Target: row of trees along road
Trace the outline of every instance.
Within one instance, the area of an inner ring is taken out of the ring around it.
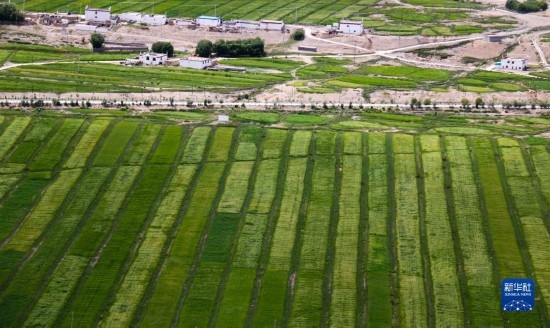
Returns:
[[[195,53],[199,56],[204,57],[208,57],[213,53],[215,53],[219,56],[224,57],[261,57],[265,56],[264,41],[259,38],[254,38],[252,39],[228,40],[218,40],[214,43],[208,40],[202,40],[198,42]]]

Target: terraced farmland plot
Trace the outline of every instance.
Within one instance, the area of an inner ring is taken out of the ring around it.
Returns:
[[[331,130],[330,126],[318,129],[273,129],[257,123],[237,123],[231,126],[180,126],[168,120],[149,122],[132,118],[42,116],[36,113],[31,116],[7,114],[0,117],[0,327],[39,326],[178,327],[367,326],[505,326],[550,326],[549,248],[550,244],[550,151],[545,138],[517,139],[495,133],[468,137],[439,133],[368,133]],[[506,277],[529,277],[536,280],[537,304],[531,313],[502,313],[499,304],[499,283]],[[392,120],[391,114],[384,114],[384,120]]]

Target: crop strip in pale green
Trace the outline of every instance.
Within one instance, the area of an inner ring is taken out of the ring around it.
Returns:
[[[276,279],[272,280],[273,276],[273,271],[269,271],[269,265],[272,243],[277,224],[282,212],[285,208],[283,204],[284,197],[288,186],[285,182],[290,170],[290,163],[288,157],[291,141],[291,136],[287,131],[275,130],[278,133],[272,133],[272,142],[269,142],[270,138],[270,133],[263,145],[262,153],[262,157],[266,159],[276,156],[280,156],[279,168],[275,185],[274,197],[269,210],[267,223],[259,255],[253,286],[251,293],[245,325],[249,326],[256,322],[271,322],[272,319],[281,321],[283,311],[286,286],[287,271],[281,270],[276,272]],[[278,298],[272,298],[267,301],[261,298],[261,293],[267,290],[269,292],[275,292]],[[297,183],[303,187],[303,178],[298,174],[293,176]],[[278,288],[274,290],[265,287],[266,285],[273,284],[273,280]],[[301,197],[302,193],[300,189],[290,197]],[[294,206],[289,205],[288,211],[296,213],[297,218],[297,210],[294,210]],[[303,159],[305,172],[306,159]],[[279,141],[274,140],[276,136],[279,136]],[[266,147],[270,147],[270,151],[266,151]],[[266,307],[263,305],[267,305],[268,311],[265,311]],[[261,311],[262,315],[256,315]]]
[[[429,268],[431,275],[434,309],[434,325],[453,325],[457,327],[463,326],[463,317],[458,315],[462,312],[462,306],[460,290],[456,267],[456,261],[453,244],[453,237],[448,215],[444,187],[444,175],[441,166],[442,158],[439,146],[439,137],[435,135],[424,135],[420,138],[420,148],[426,150],[420,153],[421,158],[420,175],[423,179],[419,179],[423,184],[422,188],[424,195],[423,203],[424,211],[426,245],[429,256]]]
[[[536,199],[535,191],[517,140],[508,138],[501,138],[493,141],[494,150],[500,155],[499,167],[502,178],[506,179],[506,190],[508,197],[509,210],[516,230],[516,234],[520,247],[528,276],[534,276],[535,272],[534,259],[538,258],[540,254],[536,254],[537,250],[528,244],[526,234],[522,227],[522,221],[528,221],[532,218],[536,218],[535,221],[542,217],[541,206]],[[528,314],[538,313],[543,326],[547,324],[549,320],[546,306],[535,307],[535,310]],[[543,295],[544,299],[548,295]]]
[[[336,237],[332,297],[330,312],[330,322],[332,326],[346,326],[350,327],[355,325],[357,302],[357,282],[358,232],[360,217],[360,201],[362,170],[362,159],[360,156],[344,155],[341,169],[343,173],[339,203],[339,217]]]
[[[310,323],[321,323],[323,290],[322,285],[328,242],[328,236],[334,186],[335,160],[334,156],[317,156],[314,162],[311,192],[303,229],[302,233],[303,237],[296,274],[295,294],[293,298],[291,315],[289,323],[290,326],[298,326]],[[316,140],[316,148],[320,146],[319,141],[323,143],[323,150],[330,148],[324,144],[325,140],[320,138]],[[331,145],[334,147],[334,140]]]
[[[277,184],[277,174],[279,167],[279,160],[264,160],[259,165],[252,193],[248,202],[248,214],[240,220],[245,223],[240,227],[241,231],[231,266],[231,272],[227,280],[216,323],[217,326],[233,325],[238,326],[244,325],[247,316],[251,295],[250,291],[254,288],[254,282],[262,248],[262,244],[269,217],[268,213],[256,214],[250,214],[250,206],[255,203],[257,207],[269,208],[275,196]],[[265,192],[256,192],[262,190]]]
[[[255,150],[255,159],[247,188],[248,192],[244,201],[238,221],[237,229],[218,289],[214,306],[210,319],[209,326],[215,326],[216,324],[241,326],[245,324],[249,301],[256,271],[257,263],[261,249],[261,242],[268,217],[267,215],[257,216],[258,222],[251,223],[259,225],[256,236],[252,237],[244,233],[248,227],[245,222],[247,218],[253,215],[247,214],[252,203],[269,208],[275,195],[279,160],[273,160],[263,161],[261,156],[264,138],[252,138],[254,147],[246,146]],[[237,306],[233,305],[232,315],[227,314],[226,319],[218,318],[222,305],[222,300],[226,299],[228,295],[228,304],[241,303]],[[254,129],[241,130],[239,141],[243,140],[242,136],[246,134],[248,139],[255,135],[258,136],[262,131]],[[240,296],[240,300],[230,299],[237,294]],[[243,258],[250,265],[243,265]],[[243,254],[243,248],[246,248],[245,254]],[[239,153],[238,149],[235,158]],[[261,164],[267,164],[262,167]]]
[[[91,122],[88,126],[84,134],[79,141],[75,148],[72,152],[69,158],[65,163],[64,168],[73,168],[80,167],[84,166],[92,151],[95,149],[96,145],[111,122],[112,124],[112,119],[108,119],[96,119]]]
[[[448,204],[453,210],[450,218],[454,217],[464,266],[465,284],[468,297],[464,302],[465,320],[470,320],[474,323],[492,326],[501,324],[502,319],[499,313],[496,284],[492,279],[493,268],[489,253],[480,204],[473,172],[473,168],[465,138],[456,136],[447,136],[441,144],[447,162],[445,167],[446,185],[453,187],[447,190]]]
[[[0,137],[0,159],[2,159],[21,136],[23,136],[27,127],[31,121],[30,117],[16,117],[11,123],[5,130],[4,132]]]
[[[101,253],[93,267],[83,279],[81,284],[74,291],[68,310],[76,312],[74,318],[80,322],[96,322],[103,316],[105,309],[128,269],[131,260],[142,239],[140,238],[151,221],[169,182],[174,170],[174,158],[180,149],[181,141],[175,146],[169,147],[170,152],[166,152],[166,140],[172,140],[175,133],[181,140],[181,127],[174,126],[175,129],[166,128],[164,132],[160,134],[147,161],[149,164],[153,159],[164,165],[147,165],[141,171],[134,186],[131,197],[123,208],[111,229],[103,241]],[[72,322],[73,318],[65,311],[64,323]],[[164,158],[166,162],[159,162],[159,158]],[[143,208],[149,209],[144,212]],[[95,293],[90,293],[91,289]]]
[[[408,326],[427,326],[427,307],[425,293],[423,266],[420,250],[420,244],[418,202],[418,192],[415,179],[416,171],[413,137],[409,135],[398,134],[393,136],[394,154],[393,153],[395,181],[396,217],[395,227],[397,243],[398,277],[399,281],[400,309],[401,322]]]
[[[140,309],[133,318],[132,324],[169,326],[177,307],[179,294],[173,292],[182,290],[185,281],[184,277],[188,275],[192,262],[192,254],[195,254],[199,239],[217,191],[213,186],[218,186],[220,181],[224,166],[217,163],[205,164],[206,156],[201,155],[202,161],[198,166],[193,177],[173,225],[169,233],[169,238],[162,251],[161,260],[158,264],[140,304]],[[199,129],[207,133],[205,137],[200,138],[206,145],[201,145],[196,141],[190,146],[194,135],[198,132],[196,128],[187,144],[185,152],[198,148],[202,149],[201,153],[210,149],[212,138],[208,138],[210,128]]]
[[[394,219],[390,220],[390,210],[395,211],[394,193],[389,191],[394,189],[393,166],[393,154],[391,150],[391,135],[369,133],[367,142],[368,157],[364,169],[363,180],[367,182],[363,188],[363,192],[367,199],[367,208],[363,210],[367,215],[367,221],[364,227],[367,240],[365,252],[366,260],[364,264],[365,276],[362,282],[366,281],[366,295],[364,320],[368,326],[378,324],[389,326],[392,322],[392,303],[397,306],[397,302],[392,302],[391,283],[397,283],[395,273],[391,274],[390,264],[395,262],[395,245],[391,242],[395,240]],[[398,295],[394,294],[393,298],[398,299]]]
[[[178,167],[163,199],[146,233],[134,260],[116,294],[114,302],[110,307],[102,323],[107,327],[114,327],[129,326],[141,299],[147,287],[152,271],[154,270],[160,259],[162,249],[168,237],[167,232],[173,224],[187,189],[196,169],[196,165],[191,164]]]
[[[216,292],[223,268],[220,262],[224,262],[230,243],[234,237],[236,225],[236,215],[221,213],[216,212],[225,189],[225,185],[233,163],[240,130],[232,128],[218,128],[207,160],[214,160],[225,161],[224,170],[216,194],[209,212],[189,271],[179,297],[177,309],[173,317],[173,324],[179,327],[185,327],[204,326],[208,325],[208,317],[215,302]]]

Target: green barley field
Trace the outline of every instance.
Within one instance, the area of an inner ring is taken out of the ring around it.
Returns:
[[[359,120],[333,115],[269,114],[270,123],[280,122],[276,128],[258,123],[263,114],[241,113],[227,125],[210,125],[208,114],[134,116],[97,111],[60,114],[45,111],[28,114],[4,111],[0,116],[0,319],[2,327],[44,326],[49,327],[317,327],[535,327],[550,326],[550,142],[534,135],[548,130],[550,120],[542,118],[510,118],[495,124],[486,117],[475,122],[459,116],[412,116],[358,112]],[[512,277],[532,277],[536,283],[536,309],[527,313],[504,313],[500,307],[500,280]]]

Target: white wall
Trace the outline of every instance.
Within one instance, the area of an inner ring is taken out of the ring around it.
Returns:
[[[141,23],[144,23],[153,26],[165,25],[167,21],[167,19],[165,15],[144,15],[141,20]]]
[[[192,68],[197,69],[203,69],[207,67],[211,66],[212,62],[211,59],[207,58],[201,58],[205,60],[200,61],[198,60],[193,60],[185,58],[181,58],[183,59],[180,59],[180,67]]]
[[[221,18],[212,19],[210,18],[203,18],[197,17],[196,21],[197,25],[202,26],[220,26],[222,22],[221,23]]]
[[[241,21],[237,21],[236,26],[238,28],[242,28],[247,29],[256,30],[260,28],[260,23],[258,22]]]
[[[140,22],[142,18],[142,14],[140,13],[133,12],[129,12],[127,13],[123,13],[119,15],[119,17],[121,20],[130,21]]]
[[[85,13],[85,18],[87,21],[94,22],[105,22],[109,20],[111,16],[110,12],[110,8],[108,11],[100,10],[94,10],[94,8],[86,8]]]
[[[344,21],[339,23],[339,31],[346,34],[350,34],[359,35],[363,33],[364,32],[364,28],[362,24],[353,24],[347,23]]]
[[[260,29],[265,30],[270,30],[281,31],[284,27],[284,23],[282,22],[260,21]]]

